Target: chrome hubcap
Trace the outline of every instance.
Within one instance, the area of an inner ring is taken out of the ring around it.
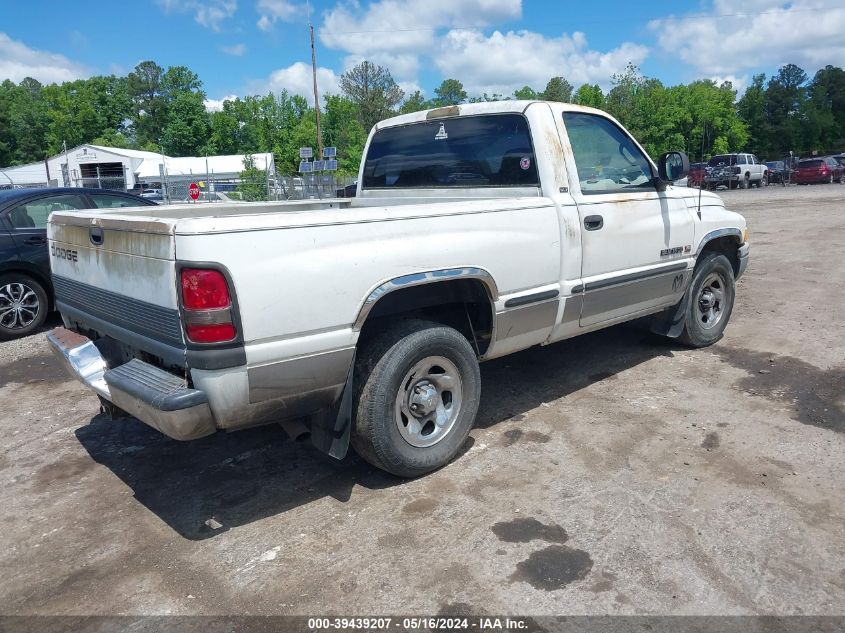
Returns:
[[[35,321],[40,308],[38,298],[34,290],[24,283],[10,283],[0,287],[0,326],[9,329],[22,329],[27,327]]]
[[[725,309],[725,285],[724,280],[720,274],[713,272],[706,278],[701,290],[696,306],[696,316],[701,326],[705,329],[711,329],[717,325],[721,320]]]
[[[395,413],[397,427],[404,440],[414,447],[429,447],[441,441],[451,430],[459,415],[462,402],[462,381],[457,367],[445,357],[434,356],[425,358],[414,365],[405,375],[396,398]]]

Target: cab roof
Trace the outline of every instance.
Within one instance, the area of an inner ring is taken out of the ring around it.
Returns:
[[[506,100],[463,104],[430,109],[398,116],[383,120],[376,124],[375,128],[378,129],[443,118],[486,114],[509,113],[523,113],[530,105],[546,103],[557,106],[562,106],[564,110],[597,114],[609,116],[606,112],[590,107],[569,103],[533,100]]]

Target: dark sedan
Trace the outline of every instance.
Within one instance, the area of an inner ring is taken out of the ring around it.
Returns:
[[[79,188],[47,188],[43,189],[18,189],[0,190],[0,340],[28,335],[43,323],[52,304],[52,289],[46,231],[47,219],[52,211],[61,210],[108,209],[143,206],[155,206],[154,202],[134,195],[117,191]]]
[[[821,157],[823,158],[805,159],[800,161],[795,169],[794,180],[797,184],[834,183],[836,182],[845,183],[845,169],[834,159],[830,157]]]
[[[789,179],[789,171],[785,161],[766,161],[766,165],[768,169],[769,177],[769,183],[785,184]]]

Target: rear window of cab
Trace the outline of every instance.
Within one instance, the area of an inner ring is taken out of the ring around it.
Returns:
[[[362,184],[362,189],[382,189],[464,187],[519,187],[539,185],[538,175],[532,141],[527,121],[521,114],[497,114],[437,119],[381,129],[372,138],[365,161]]]

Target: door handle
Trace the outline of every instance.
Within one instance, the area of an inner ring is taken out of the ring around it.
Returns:
[[[598,230],[603,227],[603,217],[600,215],[592,215],[584,217],[584,226],[586,230],[591,231]]]
[[[47,243],[46,237],[34,236],[28,238],[24,240],[24,244],[29,245],[43,245]]]

